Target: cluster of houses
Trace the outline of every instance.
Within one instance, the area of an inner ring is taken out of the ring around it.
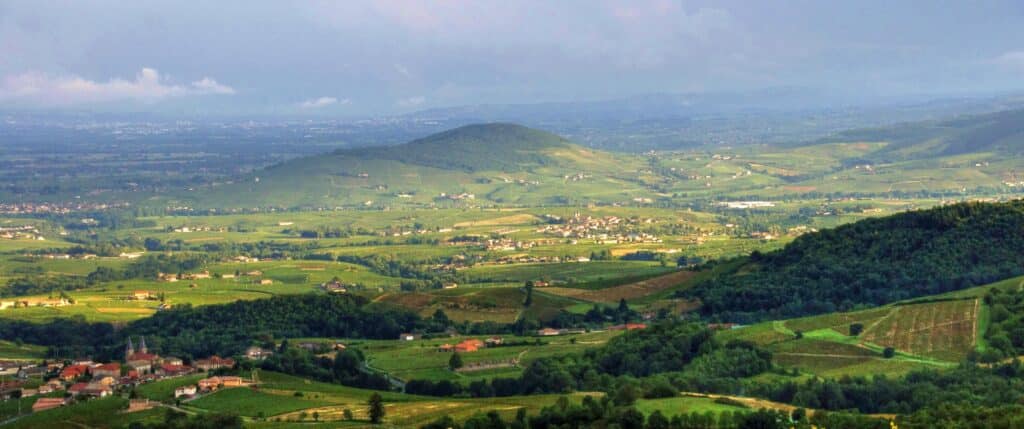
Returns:
[[[641,219],[637,218],[627,219],[616,216],[594,217],[577,212],[571,217],[566,219],[553,215],[545,215],[545,218],[554,223],[545,225],[537,229],[536,232],[548,235],[552,235],[563,238],[582,239],[592,239],[599,243],[606,244],[612,244],[620,242],[641,243],[661,243],[661,239],[651,234],[635,231],[635,226],[641,224],[650,224],[656,222],[649,218]],[[578,244],[574,240],[572,244]]]
[[[536,336],[554,336],[585,333],[585,330],[581,329],[565,329],[543,328],[536,331]],[[643,323],[627,323],[613,326],[606,328],[610,331],[616,331],[646,329],[647,325]]]
[[[775,203],[768,201],[732,201],[730,202],[721,202],[717,203],[718,206],[723,207],[729,209],[738,209],[742,210],[747,209],[768,208],[775,207]]]
[[[441,193],[438,198],[451,200],[455,201],[466,200],[475,200],[475,194],[462,192],[464,193],[453,194]]]
[[[580,181],[588,179],[592,177],[592,175],[581,173],[575,173],[577,174],[569,175],[564,175],[563,179],[567,181],[574,182]]]
[[[193,361],[191,366],[185,364],[180,358],[164,357],[149,352],[144,338],[140,338],[139,346],[135,347],[129,337],[125,352],[123,362],[97,363],[89,359],[80,359],[63,364],[53,363],[42,366],[21,366],[18,370],[18,381],[0,382],[0,396],[7,398],[13,397],[16,389],[22,397],[50,394],[62,390],[67,393],[62,397],[45,397],[37,399],[33,406],[33,412],[59,407],[68,404],[72,398],[100,398],[112,395],[121,387],[137,385],[163,379],[185,376],[200,370],[209,372],[218,369],[235,367],[234,359],[215,356]],[[223,387],[243,386],[246,382],[239,377],[222,376],[201,379],[195,385],[177,389],[174,397],[193,396],[200,392],[208,392]],[[53,373],[57,374],[35,389],[23,388],[24,380],[33,375],[42,376]],[[145,409],[153,405],[144,400],[131,402],[129,411]]]
[[[66,214],[77,211],[105,211],[110,209],[127,207],[128,203],[114,203],[66,202],[49,203],[41,202],[37,203],[29,202],[21,203],[0,203],[0,213],[5,214],[22,214],[47,213]]]
[[[169,273],[158,273],[157,278],[159,281],[168,282],[176,282],[180,280],[192,280],[209,279],[213,277],[209,271],[204,270],[196,273],[183,273],[179,274]],[[232,274],[231,277],[235,277]]]
[[[45,240],[45,239],[35,226],[27,225],[18,226],[0,227],[0,239],[10,239]]]
[[[491,337],[484,340],[474,339],[467,339],[454,345],[446,343],[438,347],[438,352],[472,353],[477,351],[481,348],[488,347],[496,347],[503,344],[503,339],[500,337]]]
[[[342,283],[340,280],[330,280],[332,281],[321,283],[320,287],[325,291],[333,293],[347,293],[349,289],[355,285]]]
[[[530,249],[531,248],[542,245],[551,245],[558,244],[558,242],[554,240],[515,240],[507,238],[499,238],[497,239],[488,239],[483,242],[484,249],[488,251],[509,251]]]
[[[59,297],[57,298],[32,298],[9,300],[0,301],[0,310],[15,308],[42,307],[60,307],[70,305],[73,303],[67,298]]]
[[[184,233],[199,232],[225,232],[228,230],[224,227],[214,227],[202,225],[196,226],[167,227],[168,232]]]

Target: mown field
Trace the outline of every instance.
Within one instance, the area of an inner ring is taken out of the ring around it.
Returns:
[[[366,353],[369,365],[400,379],[456,380],[468,383],[474,380],[518,376],[529,362],[537,358],[579,352],[602,345],[622,331],[604,331],[590,333],[537,338],[533,337],[501,336],[508,345],[499,347],[483,348],[478,351],[460,354],[466,366],[462,371],[454,372],[447,368],[452,352],[439,352],[437,348],[443,344],[454,344],[470,338],[485,340],[488,336],[446,338],[410,341],[354,341],[349,344]],[[474,370],[473,366],[480,366],[480,370]]]

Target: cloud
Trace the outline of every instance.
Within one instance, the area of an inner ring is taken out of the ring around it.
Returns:
[[[995,64],[1015,70],[1024,72],[1024,51],[1011,51],[1003,54],[994,59]]]
[[[324,107],[336,104],[340,104],[345,105],[350,103],[350,99],[345,99],[339,100],[334,97],[328,97],[324,96],[326,97],[321,97],[304,101],[300,103],[300,107],[304,109],[315,109]]]
[[[175,97],[206,95],[230,95],[235,93],[234,89],[211,78],[206,77],[188,84],[174,84],[153,68],[142,68],[133,81],[115,77],[105,82],[99,82],[72,75],[66,76],[57,76],[36,72],[28,72],[4,77],[0,84],[0,102],[14,101],[46,106],[54,106],[122,101],[134,101],[153,102]]]
[[[407,98],[398,100],[396,103],[397,106],[404,108],[410,108],[420,106],[426,102],[426,98],[423,96],[415,96]]]

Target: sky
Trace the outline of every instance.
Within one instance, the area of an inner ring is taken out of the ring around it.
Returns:
[[[972,94],[1024,90],[1024,1],[794,1],[548,0],[356,1],[82,1],[0,0],[0,108],[65,111],[356,116],[395,114],[443,106],[597,100],[656,93],[726,92],[795,87],[831,93],[882,96]]]

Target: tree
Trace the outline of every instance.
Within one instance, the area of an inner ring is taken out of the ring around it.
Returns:
[[[669,429],[670,423],[668,419],[662,414],[660,410],[656,410],[649,416],[647,421],[646,428],[649,429]]]
[[[353,412],[349,409],[347,408],[343,410],[343,418],[348,421],[350,421],[354,419],[354,417]]]
[[[802,339],[803,337],[803,333],[801,330],[797,330],[796,332],[795,330],[795,338],[798,339]]]
[[[531,307],[533,298],[532,297],[534,286],[532,281],[526,281],[525,286],[526,296],[523,305],[525,307]]]
[[[856,336],[860,335],[863,331],[864,326],[860,323],[853,323],[849,326],[849,330],[850,336]]]
[[[895,349],[892,347],[886,347],[883,352],[883,357],[889,359],[887,358],[891,358],[895,356]]]
[[[461,357],[459,353],[453,353],[449,361],[449,369],[454,371],[464,366],[464,364]]]
[[[369,408],[369,416],[371,423],[378,424],[382,422],[385,415],[385,410],[382,398],[379,393],[373,393],[370,397],[368,402]]]

